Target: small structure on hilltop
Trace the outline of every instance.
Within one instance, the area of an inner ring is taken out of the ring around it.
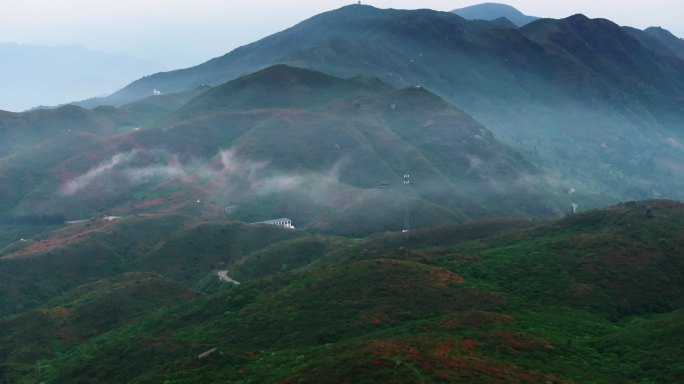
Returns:
[[[255,224],[265,224],[277,226],[289,229],[295,229],[295,228],[292,224],[291,220],[287,218],[278,218],[280,219],[276,219],[258,222],[254,223]]]

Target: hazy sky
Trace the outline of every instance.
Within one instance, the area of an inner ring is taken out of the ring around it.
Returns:
[[[313,15],[349,4],[349,1],[329,0],[278,1],[270,0],[235,1],[227,0],[2,0],[0,11],[0,42],[14,42],[49,45],[66,44],[77,44],[110,52],[122,52],[153,59],[169,68],[191,66],[288,27]],[[684,0],[508,0],[507,3],[530,15],[559,18],[579,13],[592,17],[608,18],[620,24],[638,27],[661,26],[680,36],[684,36]],[[381,8],[429,8],[446,11],[478,3],[472,0],[371,0],[363,2]]]

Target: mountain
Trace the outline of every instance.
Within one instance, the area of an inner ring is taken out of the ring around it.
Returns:
[[[9,43],[0,43],[0,55],[3,59],[0,65],[0,81],[3,85],[3,92],[0,96],[0,109],[16,111],[21,111],[40,106],[63,104],[71,100],[76,100],[95,95],[108,94],[120,88],[133,78],[165,69],[161,65],[150,61],[122,54],[111,54],[90,49],[80,46],[56,46],[52,47]]]
[[[555,178],[577,190],[615,200],[660,197],[682,198],[681,171],[683,138],[678,123],[684,116],[680,101],[684,96],[684,61],[663,49],[663,43],[651,44],[609,21],[577,15],[558,20],[548,19],[537,20],[519,29],[501,28],[501,21],[468,21],[452,13],[429,11],[382,10],[363,5],[352,5],[316,16],[288,29],[192,68],[146,76],[107,98],[87,102],[91,106],[100,103],[118,105],[150,94],[154,88],[170,93],[188,90],[204,84],[215,85],[278,63],[313,69],[340,77],[373,76],[399,88],[420,85],[462,109],[539,165],[555,170]]]
[[[419,12],[428,18],[439,14],[440,26],[431,29],[438,29],[449,23],[455,23],[455,27],[460,28],[469,24],[462,19],[451,14],[442,14],[426,10],[418,11],[380,10],[366,5],[352,5],[318,15],[286,30],[235,50],[221,57],[213,59],[198,66],[175,71],[160,73],[142,78],[110,96],[85,102],[84,107],[99,104],[119,105],[149,95],[155,88],[167,93],[180,92],[203,84],[216,85],[277,63],[288,63],[287,58],[297,52],[303,52],[320,46],[332,38],[343,45],[348,40],[359,41],[383,32],[377,28],[384,22],[389,22],[390,26],[399,23],[402,18],[410,18],[414,12]],[[366,52],[357,52],[357,47],[349,47],[353,56],[361,54],[370,54],[374,61],[382,52],[372,54],[370,49]],[[356,67],[351,67],[345,77],[354,74]],[[338,63],[338,68],[349,63]],[[383,79],[388,74],[383,71]]]
[[[661,27],[649,27],[643,31],[653,36],[677,53],[680,58],[683,49],[684,43],[683,39],[674,35],[669,31]]]
[[[547,217],[561,215],[575,202],[588,205],[601,201],[588,194],[567,195],[565,187],[549,182],[548,175],[459,109],[420,86],[398,89],[371,77],[338,78],[307,69],[277,65],[210,89],[197,90],[199,95],[166,116],[159,111],[172,110],[181,96],[156,96],[119,108],[101,106],[91,111],[70,105],[72,111],[96,117],[113,128],[108,131],[62,132],[48,140],[38,140],[29,151],[20,151],[0,162],[0,172],[9,182],[1,184],[5,198],[0,204],[4,210],[17,214],[62,214],[69,220],[108,215],[181,212],[203,215],[225,215],[226,209],[232,218],[250,222],[288,216],[299,226],[327,233],[358,235],[390,229],[401,229],[405,209],[409,208],[411,225],[416,228],[461,220],[500,216]],[[412,186],[404,188],[402,177],[408,172],[413,175]],[[151,115],[158,124],[134,126],[134,122],[148,121]],[[23,148],[16,141],[6,142],[13,148]],[[35,112],[15,116],[19,121]],[[161,105],[161,109],[142,106]]]
[[[483,3],[453,10],[452,12],[468,20],[485,20],[492,21],[501,18],[507,19],[517,26],[521,27],[529,23],[539,19],[538,17],[530,16],[524,14],[515,8],[506,4],[494,3]]]
[[[209,239],[235,245],[234,229],[256,242],[257,252],[246,251],[238,260],[250,260],[252,270],[263,267],[262,272],[237,285],[228,283],[214,294],[203,294],[151,273],[134,272],[90,282],[57,295],[47,306],[1,320],[0,374],[3,380],[83,383],[154,382],[202,383],[229,377],[236,383],[277,382],[449,382],[556,383],[677,382],[684,373],[676,362],[682,351],[682,283],[684,206],[679,202],[655,200],[626,203],[545,223],[502,220],[429,228],[409,233],[384,233],[361,239],[317,237],[275,238],[263,234],[294,233],[283,229],[220,223],[212,236],[204,228],[191,226],[186,238],[164,244],[182,232],[183,224],[171,233],[162,229],[152,242],[184,254],[177,246],[194,239],[196,246]],[[309,252],[309,259],[296,269],[274,268],[274,259],[264,256],[279,253],[287,257]],[[193,254],[150,264],[173,270],[187,265]],[[118,236],[90,233],[85,238],[114,241]],[[31,261],[27,258],[3,259],[4,267]],[[79,270],[84,267],[62,262],[59,268]],[[232,234],[222,239],[222,228]],[[218,281],[215,270],[206,272]]]
[[[671,383],[684,381],[684,231],[684,203],[655,199],[623,202],[603,209],[589,209],[626,196],[681,195],[683,68],[673,37],[659,30],[640,31],[578,14],[561,20],[541,19],[513,29],[507,19],[469,21],[449,12],[382,10],[355,4],[317,17],[197,67],[146,77],[108,100],[116,105],[67,106],[21,113],[0,111],[0,381],[23,383],[308,383],[407,382],[434,383]],[[278,227],[262,221],[289,217],[297,229]]]
[[[648,47],[652,50],[656,51],[663,55],[675,56],[681,59],[684,59],[684,41],[667,30],[660,27],[650,27],[642,31],[635,28],[623,27],[625,31],[641,42],[644,46]]]

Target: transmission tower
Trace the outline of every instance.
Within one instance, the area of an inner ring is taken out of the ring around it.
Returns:
[[[410,175],[409,173],[403,175],[404,193],[404,224],[403,228],[404,228],[402,232],[408,232],[410,229],[410,222],[409,199]]]

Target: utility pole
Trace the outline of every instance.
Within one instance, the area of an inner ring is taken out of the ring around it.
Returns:
[[[410,223],[409,200],[409,194],[410,178],[410,174],[407,173],[403,175],[404,193],[404,224],[402,232],[409,232],[410,228]]]

